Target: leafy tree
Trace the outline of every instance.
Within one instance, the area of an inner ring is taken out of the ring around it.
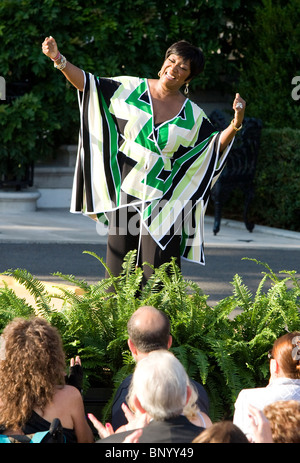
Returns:
[[[266,127],[279,128],[286,127],[297,128],[300,114],[300,105],[299,100],[294,100],[291,95],[293,88],[292,82],[293,78],[300,75],[300,4],[298,0],[261,0],[261,4],[256,7],[254,20],[250,27],[250,38],[241,70],[240,88],[248,103],[247,114],[253,116],[261,118]]]
[[[170,3],[157,0],[79,0],[67,0],[63,2],[56,0],[2,0],[0,4],[0,50],[1,74],[7,82],[7,94],[12,96],[17,83],[24,87],[15,98],[0,106],[0,144],[1,174],[11,173],[21,175],[25,168],[26,163],[49,156],[61,143],[76,143],[79,123],[76,93],[41,51],[41,44],[45,37],[51,35],[56,38],[62,53],[72,62],[87,71],[106,76],[126,74],[156,77],[162,63],[165,51],[170,44],[180,39],[185,39],[202,47],[207,61],[205,72],[194,83],[194,87],[226,89],[235,77],[238,61],[228,59],[232,52],[237,59],[241,56],[236,47],[243,49],[241,30],[250,19],[252,8],[245,9],[240,0],[216,0],[212,2],[193,0],[174,0]],[[240,23],[239,9],[244,23]]]

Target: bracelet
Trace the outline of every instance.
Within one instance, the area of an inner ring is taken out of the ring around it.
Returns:
[[[62,55],[61,56],[61,60],[60,64],[56,64],[58,63],[54,62],[54,67],[58,69],[59,70],[63,70],[66,66],[67,62],[66,58]]]
[[[234,124],[234,120],[232,120],[231,123],[231,125],[236,132],[242,129],[243,125],[242,124],[237,128]]]
[[[57,55],[54,59],[51,58],[52,61],[57,61],[60,57],[61,59],[61,55],[59,51]]]

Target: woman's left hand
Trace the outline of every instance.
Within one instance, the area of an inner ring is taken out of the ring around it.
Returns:
[[[241,97],[239,93],[236,93],[235,98],[233,104],[233,108],[235,112],[234,119],[234,123],[235,127],[239,127],[242,123],[243,122],[246,105],[246,102]]]

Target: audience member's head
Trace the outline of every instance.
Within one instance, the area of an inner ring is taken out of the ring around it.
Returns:
[[[198,437],[193,440],[193,443],[249,443],[249,442],[245,434],[236,426],[230,421],[222,421],[213,424],[213,425],[203,431]]]
[[[282,336],[275,341],[271,353],[270,368],[271,374],[271,378],[284,377],[294,379],[300,379],[300,332],[296,332],[288,333]]]
[[[273,443],[300,443],[300,401],[290,400],[288,401],[280,401],[274,402],[265,407],[263,411],[264,414],[269,421],[271,428]]]
[[[138,360],[146,355],[150,352],[161,349],[169,349],[172,342],[172,338],[170,334],[170,323],[168,318],[164,312],[158,310],[152,306],[143,306],[134,312],[128,322],[127,327],[129,338],[128,343],[131,351],[135,359]]]
[[[152,418],[158,421],[163,421],[180,415],[190,396],[190,390],[188,377],[183,366],[173,354],[165,350],[158,350],[150,353],[137,363],[132,379],[129,394],[128,402],[131,408],[147,413]]]
[[[65,384],[65,372],[66,368],[65,357],[61,338],[57,330],[45,320],[41,318],[24,319],[16,318],[5,327],[1,336],[0,361],[0,421],[6,428],[20,426],[26,422],[35,407],[42,410],[53,398],[56,386]]]

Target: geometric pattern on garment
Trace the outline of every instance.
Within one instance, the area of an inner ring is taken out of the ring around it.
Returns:
[[[144,225],[158,245],[164,249],[173,234],[178,232],[181,236],[181,256],[204,265],[203,220],[211,189],[224,167],[231,145],[221,153],[219,147],[219,136],[201,108],[186,98],[177,116],[157,126],[154,125],[153,108],[147,79],[143,78],[124,76],[112,78],[101,78],[85,73],[85,83],[83,93],[78,92],[80,113],[80,129],[77,158],[72,193],[71,212],[82,212],[102,222],[105,218],[105,213],[128,205],[134,205],[140,213]]]

